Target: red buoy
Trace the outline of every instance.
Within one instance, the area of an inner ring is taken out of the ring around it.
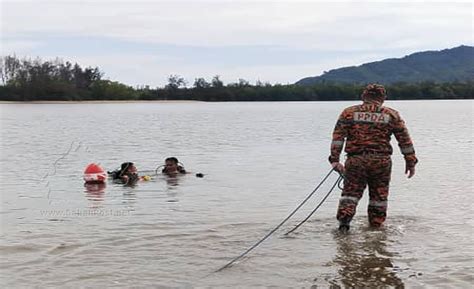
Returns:
[[[106,173],[98,164],[92,163],[91,163],[85,169],[83,178],[86,183],[101,183],[105,182],[107,178],[107,174]]]

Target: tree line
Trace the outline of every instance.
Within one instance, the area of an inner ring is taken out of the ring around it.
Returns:
[[[101,100],[188,100],[211,101],[321,101],[344,100],[358,100],[363,88],[363,84],[347,84],[332,82],[324,82],[309,86],[290,84],[270,84],[257,81],[254,85],[243,79],[225,85],[217,74],[209,81],[203,78],[196,78],[190,88],[185,79],[178,75],[169,75],[167,84],[163,87],[150,88],[149,86],[133,87],[114,81],[103,79],[104,73],[97,67],[90,67],[82,68],[78,63],[65,62],[59,59],[44,61],[39,58],[33,59],[20,59],[15,56],[6,56],[0,58],[0,100],[9,101],[72,101]],[[474,95],[474,85],[474,81],[442,83],[429,82],[411,83],[398,83],[387,85],[388,97],[395,100],[424,99],[472,99]]]

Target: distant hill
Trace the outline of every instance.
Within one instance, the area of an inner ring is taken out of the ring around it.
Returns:
[[[309,85],[326,82],[331,82],[357,84],[363,84],[371,82],[376,82],[384,84],[390,84],[399,82],[416,83],[425,81],[440,82],[465,82],[474,80],[474,47],[464,45],[455,48],[438,51],[428,51],[415,53],[401,58],[393,58],[375,62],[368,63],[358,66],[345,67],[328,71],[320,76],[303,78],[294,84],[300,85]]]

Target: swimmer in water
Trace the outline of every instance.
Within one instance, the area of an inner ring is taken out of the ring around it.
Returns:
[[[163,167],[162,172],[162,173],[166,175],[171,177],[175,177],[182,174],[189,174],[192,172],[187,172],[182,164],[180,164],[180,163],[176,157],[169,157],[165,159],[164,169]],[[202,178],[204,176],[202,173],[198,173],[194,176]]]
[[[119,181],[127,185],[135,184],[140,178],[138,175],[137,169],[133,162],[126,162],[121,164],[121,166],[120,170],[118,170],[111,172],[112,177],[114,181]]]

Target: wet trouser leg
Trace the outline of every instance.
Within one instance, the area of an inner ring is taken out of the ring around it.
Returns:
[[[368,214],[369,222],[371,226],[379,227],[385,221],[387,213],[387,205],[389,190],[389,186],[391,174],[391,160],[390,156],[385,156],[381,157],[371,158],[367,167],[367,178],[369,190],[369,197]]]
[[[367,177],[365,169],[364,158],[355,156],[357,157],[348,157],[345,163],[345,171],[344,188],[340,200],[337,215],[337,219],[342,222],[350,222],[355,214],[358,202],[362,196],[363,192],[367,185]]]

